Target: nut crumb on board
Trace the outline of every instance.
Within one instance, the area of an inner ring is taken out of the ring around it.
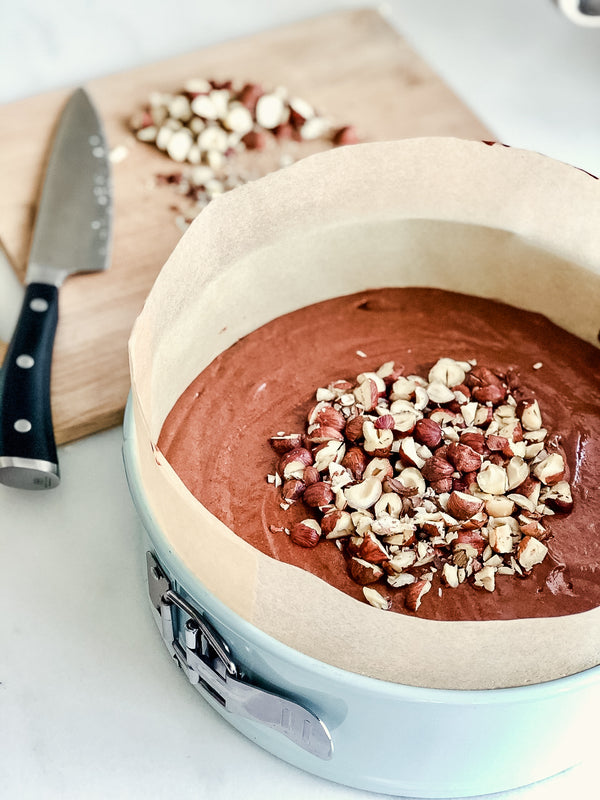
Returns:
[[[153,92],[144,106],[131,117],[130,126],[137,140],[157,148],[172,161],[182,166],[178,171],[156,175],[156,185],[171,185],[181,197],[182,207],[177,209],[176,223],[183,231],[198,213],[215,197],[275,169],[291,165],[301,154],[296,147],[304,142],[318,142],[325,146],[343,146],[357,143],[359,138],[353,125],[336,125],[304,99],[293,95],[285,86],[266,91],[259,83],[248,82],[237,85],[231,80],[218,81],[197,78],[188,80],[175,93]],[[279,146],[278,160],[265,168],[264,164],[237,165],[235,157],[243,152],[259,153]]]

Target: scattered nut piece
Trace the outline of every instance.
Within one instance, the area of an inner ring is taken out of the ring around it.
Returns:
[[[483,509],[484,501],[468,493],[457,491],[453,491],[448,498],[447,507],[446,511],[458,520],[467,520],[473,517]]]
[[[363,593],[368,603],[374,607],[383,610],[388,610],[391,605],[391,600],[385,597],[372,587],[364,586],[363,589]]]
[[[506,488],[509,491],[523,484],[529,476],[529,467],[523,458],[514,455],[508,462],[506,468],[507,485]]]
[[[452,588],[457,588],[459,584],[458,575],[458,567],[454,564],[447,562],[443,565],[442,575],[443,579],[446,585]]]
[[[485,566],[476,573],[474,581],[475,585],[483,588],[490,592],[493,592],[495,588],[495,578],[496,568],[489,566]]]
[[[506,496],[496,495],[485,501],[485,509],[487,514],[491,517],[504,517],[511,516],[514,510],[514,502]]]
[[[544,559],[548,551],[547,546],[537,539],[530,536],[525,536],[521,541],[518,547],[517,556],[519,562],[524,570],[529,570],[535,565],[541,563]]]
[[[440,358],[431,369],[428,376],[429,382],[440,382],[449,387],[456,386],[462,384],[465,378],[465,370],[459,362],[449,358]]]
[[[126,159],[129,153],[129,149],[125,145],[121,144],[122,145],[118,145],[111,150],[109,154],[109,159],[112,164],[116,164],[120,163]]]
[[[335,131],[332,140],[334,144],[339,146],[357,144],[360,140],[354,126],[346,126]]]
[[[376,477],[370,477],[361,482],[349,487],[344,490],[344,495],[350,507],[359,510],[363,510],[368,509],[374,505],[380,497],[382,493],[382,482]]]
[[[510,553],[513,549],[512,532],[510,526],[507,524],[502,524],[495,527],[490,527],[488,539],[490,545],[496,553]]]
[[[528,431],[534,431],[540,429],[542,426],[542,418],[537,399],[531,403],[527,403],[525,404],[521,414],[521,423],[524,429]]]
[[[257,123],[262,127],[269,130],[273,129],[284,121],[285,113],[285,108],[283,100],[277,94],[264,94],[259,99],[256,106],[255,114]]]
[[[377,565],[357,557],[352,557],[349,563],[349,571],[350,575],[355,582],[361,585],[368,585],[377,582],[383,575],[383,569]]]
[[[558,453],[552,453],[545,458],[536,465],[533,470],[535,476],[543,483],[547,485],[552,485],[557,483],[563,479],[565,469],[564,458]]]
[[[321,534],[320,525],[313,519],[306,519],[301,522],[294,524],[290,531],[290,539],[297,545],[307,548],[315,547],[319,542]]]
[[[507,472],[502,466],[486,461],[477,476],[477,483],[482,491],[491,495],[502,495],[508,488]]]
[[[432,584],[429,580],[418,580],[408,586],[405,597],[405,604],[408,609],[414,612],[418,611],[425,594],[430,591]]]

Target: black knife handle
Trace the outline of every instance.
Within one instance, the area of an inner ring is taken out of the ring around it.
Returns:
[[[59,483],[58,461],[52,423],[50,396],[50,378],[53,346],[58,319],[58,290],[55,286],[42,283],[31,283],[26,287],[24,300],[15,331],[7,352],[2,370],[2,384],[0,394],[0,482],[17,488],[38,489],[52,488]]]

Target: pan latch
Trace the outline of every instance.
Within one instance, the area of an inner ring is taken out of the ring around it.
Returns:
[[[156,612],[156,621],[169,652],[187,676],[189,681],[202,693],[207,694],[226,710],[267,726],[283,734],[301,748],[324,760],[331,759],[333,752],[333,743],[327,727],[316,715],[294,701],[259,687],[246,680],[234,660],[227,644],[202,614],[175,590],[153,553],[147,552],[147,570],[150,599]]]

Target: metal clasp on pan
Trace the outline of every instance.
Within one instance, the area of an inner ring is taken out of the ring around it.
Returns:
[[[329,760],[333,753],[333,743],[327,727],[316,715],[294,701],[259,687],[245,680],[234,660],[227,644],[204,617],[186,600],[172,588],[170,581],[154,555],[147,551],[147,570],[150,599],[157,614],[157,623],[168,650],[187,676],[189,681],[201,691],[208,694],[226,710],[267,726],[281,733],[303,749],[322,759]],[[176,609],[185,616],[185,621],[179,626]]]

